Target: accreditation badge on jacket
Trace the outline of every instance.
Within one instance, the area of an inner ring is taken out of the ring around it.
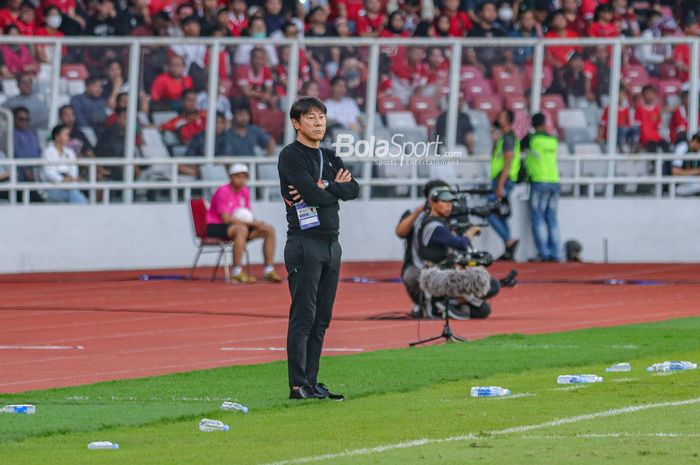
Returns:
[[[308,206],[302,201],[294,205],[298,217],[301,230],[309,229],[320,225],[320,221],[318,215],[316,207]]]

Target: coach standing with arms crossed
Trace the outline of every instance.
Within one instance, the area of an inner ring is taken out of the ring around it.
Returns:
[[[282,193],[286,206],[288,234],[284,255],[292,303],[290,309],[287,344],[290,399],[324,398],[344,401],[344,396],[333,393],[317,379],[325,331],[330,324],[339,276],[341,248],[338,242],[339,228],[339,200],[352,200],[358,196],[359,187],[334,150],[319,148],[326,131],[326,106],[315,97],[303,97],[295,102],[290,111],[290,118],[297,135],[296,141],[284,148],[279,156],[278,167]]]

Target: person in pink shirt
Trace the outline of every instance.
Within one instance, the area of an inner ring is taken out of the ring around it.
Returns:
[[[251,211],[250,191],[247,186],[248,176],[248,169],[245,164],[235,163],[229,169],[230,183],[219,187],[213,196],[207,214],[207,236],[233,241],[233,260],[232,281],[239,283],[252,283],[257,280],[243,271],[241,266],[242,260],[248,241],[259,238],[263,238],[264,272],[264,279],[269,282],[280,283],[281,279],[274,270],[273,264],[276,243],[275,232],[272,226],[254,218]]]

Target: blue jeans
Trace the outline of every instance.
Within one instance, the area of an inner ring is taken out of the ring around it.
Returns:
[[[493,228],[496,233],[500,236],[505,243],[511,239],[510,230],[506,218],[496,214],[492,214],[487,219],[489,223]],[[509,178],[504,185],[505,197],[508,197],[515,184]],[[495,192],[498,183],[497,178],[492,181],[492,188]],[[487,197],[489,201],[495,201],[496,197],[495,194],[491,194]]]
[[[557,212],[560,193],[560,187],[558,183],[531,183],[530,194],[530,209],[532,230],[539,258],[547,260],[559,260],[559,231],[557,219]]]
[[[51,202],[59,202],[75,204],[87,204],[87,198],[79,190],[75,189],[71,189],[69,190],[47,190],[46,193],[47,200]]]

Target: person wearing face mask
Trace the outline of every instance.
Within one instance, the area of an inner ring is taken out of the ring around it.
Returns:
[[[241,65],[249,65],[251,62],[251,51],[257,47],[262,48],[266,51],[270,66],[276,66],[279,62],[276,48],[271,44],[264,45],[249,43],[239,45],[236,49],[235,63]],[[261,17],[255,16],[249,18],[249,27],[244,31],[243,35],[253,39],[263,39],[268,38],[265,20]]]
[[[514,14],[512,6],[508,2],[504,2],[500,4],[497,12],[498,16],[498,22],[505,31],[510,31],[513,26],[513,20]]]

